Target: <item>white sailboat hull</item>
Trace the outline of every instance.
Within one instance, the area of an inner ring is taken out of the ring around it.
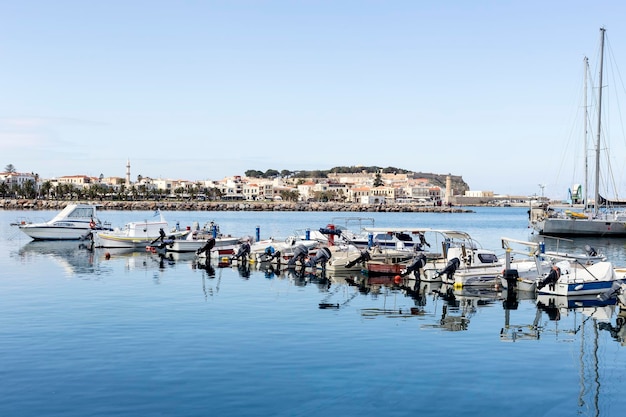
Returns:
[[[568,237],[582,236],[591,237],[604,237],[608,236],[617,237],[626,237],[626,220],[600,219],[573,219],[551,218],[548,218],[534,223],[533,228],[540,234],[549,236]]]

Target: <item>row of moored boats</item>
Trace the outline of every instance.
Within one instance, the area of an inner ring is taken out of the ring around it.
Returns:
[[[152,219],[130,222],[116,229],[98,219],[96,206],[88,204],[70,204],[51,220],[39,223],[24,221],[17,224],[21,230],[35,240],[89,240],[95,248],[121,248],[135,250],[147,250],[161,254],[193,252],[210,262],[212,257],[219,257],[222,264],[253,262],[283,265],[288,268],[314,268],[336,273],[351,272],[363,272],[369,275],[389,275],[450,284],[460,287],[500,287],[521,291],[564,296],[582,296],[613,297],[626,291],[626,268],[618,267],[588,246],[578,253],[545,251],[542,243],[502,238],[503,255],[498,256],[495,251],[483,248],[467,232],[426,228],[374,228],[372,219],[346,218],[343,224],[333,222],[317,230],[309,230],[284,238],[260,239],[258,228],[256,238],[249,236],[238,237],[222,234],[218,224],[210,222],[202,226],[198,223],[182,228],[178,224],[172,228],[159,210]],[[352,230],[350,220],[359,222],[358,230]]]

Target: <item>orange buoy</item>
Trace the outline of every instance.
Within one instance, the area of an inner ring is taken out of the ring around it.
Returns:
[[[399,275],[396,275],[394,278],[394,282],[397,284],[401,283],[402,279],[403,278]]]
[[[108,259],[106,260],[110,259],[111,256],[109,252],[106,252],[105,255],[105,259]]]

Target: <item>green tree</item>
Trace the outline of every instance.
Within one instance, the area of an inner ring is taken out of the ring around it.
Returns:
[[[1,184],[0,182],[0,196],[1,194],[3,198],[4,197],[8,194],[9,190],[9,188],[5,181],[4,180]]]
[[[45,196],[43,197],[49,198],[50,196],[50,190],[52,190],[52,183],[49,181],[44,181],[42,185],[41,183],[41,193]]]
[[[299,192],[296,190],[281,190],[279,193],[283,201],[298,201],[299,197]]]
[[[264,178],[275,178],[280,176],[280,172],[274,169],[269,169],[261,176]]]
[[[253,178],[259,178],[263,177],[263,172],[256,170],[248,170],[244,173],[246,177]]]
[[[4,170],[5,170],[6,173],[15,173],[16,171],[16,169],[13,164],[9,164],[7,165],[6,165]]]
[[[377,171],[373,185],[374,187],[378,187],[384,185],[383,181],[382,180],[381,173]]]
[[[28,180],[24,183],[22,193],[26,198],[35,198],[36,196],[36,191],[35,184],[33,180]]]

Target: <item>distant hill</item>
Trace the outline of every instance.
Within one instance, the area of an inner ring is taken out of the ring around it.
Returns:
[[[351,174],[366,173],[374,174],[380,172],[386,174],[408,174],[414,178],[423,178],[427,179],[434,185],[445,188],[447,175],[451,177],[452,186],[455,195],[461,195],[470,189],[468,184],[463,180],[462,176],[458,176],[449,174],[441,174],[417,172],[409,170],[393,167],[384,168],[376,166],[351,166],[349,167],[343,166],[331,168],[330,170],[305,170],[293,171],[285,170],[279,171],[271,169],[264,172],[255,170],[249,170],[245,172],[246,176],[254,178],[275,178],[279,177],[288,178],[328,178],[328,174],[353,173]]]

